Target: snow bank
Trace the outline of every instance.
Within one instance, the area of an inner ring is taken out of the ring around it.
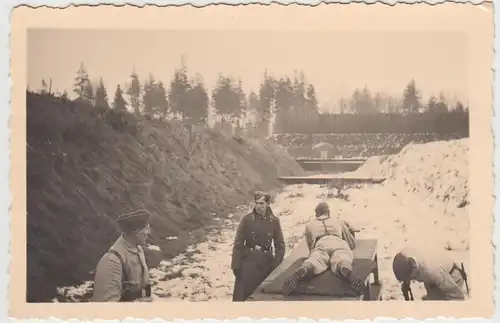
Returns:
[[[469,171],[468,155],[469,151],[468,139],[441,141],[423,144],[409,144],[398,155],[372,157],[352,175],[372,177],[387,177],[386,185],[392,187],[394,191],[405,191],[418,194],[425,198],[429,198],[440,202],[453,204],[460,208],[469,204],[469,189],[468,185]]]

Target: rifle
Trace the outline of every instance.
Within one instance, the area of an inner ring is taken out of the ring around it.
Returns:
[[[408,282],[404,282],[401,287],[402,292],[405,299],[405,301],[414,301],[414,299],[412,291],[410,287],[410,283]]]
[[[469,288],[468,283],[467,276],[464,266],[463,261],[461,264],[461,269],[460,271],[464,280],[466,286],[467,292],[468,295],[469,293]]]

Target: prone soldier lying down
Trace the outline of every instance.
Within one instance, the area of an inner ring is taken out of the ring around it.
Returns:
[[[365,287],[364,282],[354,275],[352,265],[354,258],[353,250],[355,246],[354,232],[346,221],[341,220],[331,217],[328,203],[322,202],[315,207],[316,218],[311,221],[306,225],[305,232],[305,236],[310,253],[308,258],[304,262],[294,273],[285,280],[282,290],[284,295],[289,295],[297,288],[299,281],[321,274],[329,269],[350,283],[354,291],[360,295]]]

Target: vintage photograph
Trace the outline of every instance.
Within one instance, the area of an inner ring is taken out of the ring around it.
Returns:
[[[353,9],[342,28],[149,28],[73,27],[42,26],[27,28],[25,80],[25,106],[26,142],[25,303],[213,302],[338,301],[382,302],[389,301],[468,301],[482,283],[470,274],[479,265],[470,259],[479,247],[473,246],[471,228],[473,219],[490,218],[492,209],[472,209],[479,194],[472,178],[478,167],[471,167],[471,156],[491,161],[492,155],[478,156],[470,141],[483,135],[471,121],[481,110],[490,115],[491,99],[481,101],[473,64],[472,33],[460,28],[457,21],[443,28],[451,14],[430,14],[425,25],[417,14],[412,22],[411,8],[396,19],[396,7],[384,7],[394,19],[410,21],[411,28],[387,28],[383,14],[361,27],[355,28]],[[457,14],[492,19],[491,2],[480,5],[458,5]],[[483,85],[491,87],[492,79],[481,79]],[[489,237],[493,227],[481,228]],[[325,5],[321,10],[341,13]],[[359,20],[369,12],[360,8]],[[479,128],[491,126],[489,118]]]

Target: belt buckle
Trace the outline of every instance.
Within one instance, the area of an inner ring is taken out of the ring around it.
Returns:
[[[262,249],[261,246],[257,245],[255,246],[255,250],[260,251]]]

